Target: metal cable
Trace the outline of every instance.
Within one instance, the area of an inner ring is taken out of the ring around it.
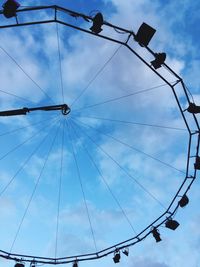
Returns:
[[[36,152],[41,146],[43,144],[47,137],[50,133],[50,131],[49,131],[42,140],[39,144],[32,152],[27,158],[17,171],[2,190],[1,190],[0,194],[0,198],[2,195],[7,189],[14,180],[19,173],[23,170],[26,165]],[[51,122],[50,127],[54,126],[57,122],[57,121],[52,123]]]
[[[159,88],[166,86],[166,84],[163,84],[161,85],[149,88],[142,90],[136,91],[136,92],[121,96],[122,97],[117,97],[113,98],[100,102],[94,104],[81,107],[82,108],[75,109],[72,111],[77,111],[85,109],[94,107],[105,104],[116,101],[129,97],[139,94],[146,93],[144,92],[152,91]]]
[[[92,129],[101,134],[114,140],[119,143],[132,149],[133,150],[138,152],[158,162],[168,167],[184,174],[186,173],[182,171],[171,165],[170,164],[160,160],[160,159],[157,158],[151,155],[136,148],[116,138],[108,134],[101,132],[103,131],[98,130],[91,126],[85,123],[78,121],[80,123],[86,126],[87,127]]]
[[[64,119],[63,123],[62,138],[61,143],[61,147],[60,164],[60,172],[59,181],[58,196],[57,213],[56,230],[56,234],[55,251],[55,258],[57,257],[58,241],[59,222],[60,212],[61,193],[62,182],[63,170],[63,160],[64,144],[64,135],[65,125],[65,121]]]
[[[100,150],[112,160],[126,175],[130,178],[144,191],[153,199],[165,210],[166,210],[166,208],[152,193],[148,190],[135,178],[123,167],[118,163],[119,162],[115,160],[108,152],[95,142],[93,138],[87,134],[85,133],[87,132],[83,131],[81,127],[75,122],[75,123],[80,130],[81,131],[96,145],[99,149]]]
[[[94,119],[108,121],[108,122],[112,122],[128,124],[143,126],[153,127],[157,128],[173,130],[181,131],[185,131],[188,132],[187,129],[183,128],[173,127],[161,125],[153,124],[142,123],[130,121],[120,120],[113,119],[107,118],[98,117],[94,116],[78,116],[79,119],[84,118]]]
[[[90,160],[92,162],[100,176],[114,200],[116,202],[122,213],[126,219],[131,228],[136,235],[137,235],[136,231],[131,222],[126,213],[122,207],[119,201],[115,195],[112,191],[110,187],[102,173],[97,165],[94,160],[91,154],[87,148],[82,142],[81,145],[84,149]],[[72,126],[77,137],[78,137],[77,131],[75,130],[73,126]]]
[[[112,55],[104,64],[98,71],[94,76],[89,82],[86,86],[81,92],[75,99],[70,106],[71,108],[85,92],[96,79],[99,75],[104,69],[107,65],[113,58],[115,56],[122,46],[122,43],[114,52]]]
[[[0,45],[0,49],[12,60],[25,75],[34,83],[36,87],[38,87],[41,92],[42,90],[42,92],[51,102],[55,104],[55,103],[51,97],[47,94],[35,80],[30,76],[18,62],[1,46]]]
[[[15,97],[21,100],[22,100],[27,103],[28,102],[29,104],[29,102],[34,104],[37,102],[30,101],[30,100],[25,98],[12,93],[5,91],[0,89],[0,93],[1,92],[8,95]]]
[[[0,161],[10,154],[11,153],[13,152],[24,145],[26,143],[32,139],[40,133],[46,128],[46,125],[44,126],[38,131],[30,137],[25,140],[13,148],[7,152],[2,156],[0,157]]]
[[[79,167],[78,162],[76,155],[75,150],[73,143],[72,137],[70,133],[69,121],[68,123],[68,130],[69,138],[71,142],[71,146],[74,160],[76,167],[78,177],[82,193],[84,202],[87,215],[90,227],[90,229],[94,244],[95,248],[96,252],[97,250],[97,248],[96,241],[93,228],[90,215],[85,194],[82,180]]]
[[[56,22],[56,32],[57,38],[58,54],[59,64],[60,80],[61,87],[62,99],[63,103],[65,103],[64,98],[64,93],[63,80],[62,71],[61,56],[60,43],[59,38],[59,34],[58,25]]]
[[[39,124],[43,124],[43,123],[48,121],[49,123],[50,119],[49,118],[44,120],[34,123],[27,125],[29,126],[20,127],[16,129],[14,129],[10,131],[5,132],[0,134],[0,137],[3,136],[17,132],[21,130],[27,129],[28,128]],[[60,116],[59,114],[58,116]]]

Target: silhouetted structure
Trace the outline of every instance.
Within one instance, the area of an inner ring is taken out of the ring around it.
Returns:
[[[200,106],[198,106],[194,103],[190,103],[188,108],[187,109],[188,112],[195,114],[200,113]]]
[[[22,263],[16,263],[14,267],[24,267],[26,266]]]
[[[156,30],[147,24],[146,23],[142,23],[142,24],[138,30],[138,31],[134,39],[142,46],[148,46],[149,43],[156,31]]]
[[[198,155],[196,158],[196,163],[195,161],[194,167],[195,169],[200,170],[200,158]]]
[[[181,207],[185,207],[189,202],[189,199],[186,194],[184,194],[179,202],[179,206]]]
[[[16,12],[17,10],[20,6],[20,5],[17,1],[13,0],[8,0],[2,5],[3,9],[3,13],[6,18],[16,17],[14,16],[16,16]]]
[[[103,25],[103,16],[100,12],[98,13],[97,13],[93,19],[93,26],[89,29],[96,34],[100,33],[102,30],[101,26]]]
[[[177,221],[170,218],[166,221],[165,225],[166,227],[172,230],[176,230],[176,229],[179,225],[179,223]]]
[[[156,53],[155,56],[155,60],[151,61],[152,66],[156,69],[160,68],[162,65],[163,64],[164,64],[166,57],[166,53]]]
[[[120,261],[121,255],[120,257],[120,252],[118,251],[116,251],[113,258],[114,263],[119,263]]]
[[[156,227],[154,227],[151,232],[152,232],[154,239],[155,237],[156,242],[159,242],[163,239],[160,238],[160,234]]]

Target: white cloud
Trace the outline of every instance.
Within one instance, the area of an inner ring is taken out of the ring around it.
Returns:
[[[55,66],[58,61],[56,30],[55,25],[47,27],[40,26],[33,30],[25,29],[19,32],[9,31],[1,37],[2,46],[6,49],[38,84],[57,102],[61,98],[59,66]],[[64,88],[67,104],[72,102],[79,95],[118,47],[119,46],[79,33],[70,36],[65,40],[66,33],[63,27],[59,26]],[[170,28],[174,23],[183,19],[183,13],[179,13],[177,17],[173,16],[173,4],[168,5],[168,13],[165,9],[158,12],[159,2],[152,3],[146,0],[134,2],[130,1],[111,1],[117,10],[107,20],[135,31],[140,25],[144,21],[158,29],[152,44],[155,50],[173,47],[174,51],[167,58],[167,63],[174,68],[176,72],[182,73],[186,65],[184,60],[186,45],[176,40],[176,36]],[[162,84],[159,79],[122,47],[114,57],[78,100],[73,109],[104,101],[133,92]],[[123,119],[146,123],[183,127],[173,95],[168,87],[163,87],[149,92],[94,108],[80,111],[80,115],[102,116],[106,118]],[[95,119],[83,119],[83,122],[104,131],[137,148],[177,167],[184,170],[185,156],[181,150],[185,150],[185,136],[151,127],[133,128],[123,125],[118,126]],[[137,173],[136,177],[161,201],[168,204],[169,198],[178,186],[179,176],[150,159],[110,140],[96,135],[101,146],[131,173]],[[77,202],[81,197],[74,194],[81,191],[75,190],[75,171],[72,167],[72,153],[66,150],[64,156],[66,160],[64,165],[65,169],[67,192],[71,191],[67,200],[72,203],[63,204],[60,216],[61,224],[59,241],[62,254],[78,251],[82,253],[92,248],[87,216],[84,220],[85,213],[85,207]],[[124,218],[108,197],[104,198],[106,189],[100,182],[95,180],[97,175],[91,175],[88,162],[80,152],[81,165],[86,169],[86,176],[91,178],[90,185],[87,184],[87,199],[98,238],[98,246],[103,247],[129,235],[127,225],[123,222]],[[124,173],[110,160],[91,146],[89,147],[95,160],[109,184],[124,206],[125,200],[129,200],[125,210],[133,221],[146,223],[156,214],[160,212],[158,208],[152,216],[152,211],[158,204],[143,192],[131,186],[124,178]],[[52,230],[55,225],[55,215],[53,211],[57,203],[55,189],[56,175],[60,161],[60,149],[55,151],[50,157],[48,169],[40,192],[32,204],[32,215],[35,219],[39,213],[41,222],[48,226],[48,230]],[[2,62],[0,66],[2,70],[0,77],[2,89],[37,102],[48,101],[45,96],[19,69],[15,69],[13,63],[5,54],[1,52]],[[148,254],[145,258],[137,258],[134,262],[140,267],[167,267],[173,265],[165,262],[155,249],[152,255],[158,255],[155,258]],[[43,156],[37,154],[32,161],[32,165],[26,168],[26,174],[37,178],[42,166]],[[1,94],[2,107],[12,107],[19,103],[18,99],[13,100],[10,96]],[[84,141],[88,148],[89,142],[83,134],[78,140],[73,136],[76,152],[81,151]],[[198,68],[198,60],[192,63],[188,73],[190,78]],[[54,248],[53,234],[49,237],[46,251],[52,252]],[[15,125],[29,125],[28,119],[14,120]],[[90,203],[89,192],[96,187],[94,203]],[[45,214],[53,220],[48,222],[42,216],[41,208],[45,208]],[[81,232],[82,237],[69,232],[70,227]],[[165,73],[169,79],[175,79],[160,68],[159,73]],[[24,199],[19,199],[24,207],[27,193],[24,193]],[[31,222],[31,215],[26,222],[26,231]],[[166,24],[170,11],[171,26]],[[151,254],[152,243],[145,247]],[[198,79],[194,80],[192,86],[198,87]],[[168,246],[168,256],[175,254]],[[181,260],[174,256],[174,262],[179,263]],[[22,188],[22,192],[31,185],[27,184]],[[161,250],[166,251],[166,241]],[[187,7],[188,2],[184,1],[183,8]],[[48,194],[46,190],[50,188],[52,195]],[[152,60],[145,52],[146,59]],[[142,52],[142,48],[136,48],[138,52]],[[11,124],[6,121],[2,126]],[[50,197],[50,203],[44,197]],[[11,204],[5,202],[5,207]],[[172,248],[178,248],[176,243]],[[194,227],[198,233],[196,224]],[[118,231],[118,237],[114,236]],[[30,132],[35,131],[33,127]],[[76,196],[73,200],[72,195]]]

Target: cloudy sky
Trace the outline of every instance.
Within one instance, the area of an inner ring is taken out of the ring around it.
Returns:
[[[1,172],[0,195],[1,228],[0,250],[15,253],[51,257],[60,257],[83,254],[99,251],[131,238],[139,233],[165,211],[185,178],[188,140],[188,133],[171,89],[150,69],[146,66],[124,46],[57,24],[50,24],[1,29],[0,42],[0,110],[4,110],[66,104],[70,106],[72,112],[65,116],[59,111],[35,111],[24,116],[0,117],[0,141],[1,147],[0,162]],[[119,0],[83,1],[46,1],[20,1],[21,7],[55,4],[93,17],[98,12],[102,12],[105,21],[136,32],[144,21],[157,30],[149,45],[154,52],[166,52],[167,56],[166,62],[176,73],[182,77],[196,104],[200,103],[199,89],[200,85],[199,70],[200,66],[199,49],[199,2],[186,0],[179,1]],[[180,224],[176,231],[169,230],[162,225],[159,229],[163,242],[156,243],[151,235],[137,245],[129,248],[129,258],[122,254],[119,265],[144,267],[200,266],[200,239],[199,182],[197,178],[188,194],[190,201],[188,206],[178,211],[175,218]],[[44,11],[18,14],[18,21],[23,22],[49,19],[53,13]],[[81,18],[71,17],[67,14],[62,14],[59,18],[88,30],[93,25]],[[113,266],[112,254],[104,258],[93,262],[81,262],[79,266]],[[150,63],[152,56],[130,37],[129,45]],[[128,36],[104,26],[102,34],[108,35],[125,42]],[[172,85],[177,79],[163,67],[158,70]],[[188,107],[181,87],[177,86],[177,90],[183,109]],[[0,25],[15,23],[15,18],[7,19],[1,15]],[[8,267],[13,266],[14,262],[1,259],[1,265]]]

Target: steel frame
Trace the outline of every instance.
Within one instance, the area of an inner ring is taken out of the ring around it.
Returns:
[[[185,104],[189,105],[190,99],[185,85],[182,78],[164,62],[163,66],[168,71],[176,78],[176,82],[172,84],[160,73],[156,70],[134,49],[130,46],[130,38],[133,43],[134,38],[136,35],[133,31],[120,27],[104,21],[103,27],[108,27],[120,33],[124,33],[127,37],[126,41],[121,41],[119,37],[107,35],[100,34],[96,34],[85,28],[72,24],[67,21],[67,18],[72,17],[83,19],[89,23],[93,21],[93,17],[83,14],[55,5],[50,6],[43,6],[20,8],[17,11],[18,18],[16,19],[16,23],[10,24],[0,24],[0,29],[10,28],[40,24],[58,23],[95,36],[116,43],[123,45],[157,75],[162,80],[170,87],[173,93],[188,133],[188,150],[185,177],[177,192],[165,212],[161,214],[161,215],[138,234],[135,236],[129,239],[100,251],[88,254],[69,256],[58,258],[39,257],[35,255],[27,255],[10,253],[2,250],[0,250],[0,257],[18,262],[27,262],[35,264],[39,263],[42,264],[53,264],[53,265],[92,260],[101,258],[134,245],[143,240],[152,233],[152,227],[157,228],[166,222],[169,217],[173,217],[179,207],[179,201],[180,197],[187,193],[197,177],[197,170],[193,165],[192,158],[196,159],[199,155],[200,135],[200,127],[195,114],[188,114],[193,124],[191,128],[187,119],[176,89],[178,84],[182,88],[185,100]],[[46,11],[44,12],[52,11],[52,14],[49,19],[39,20],[33,21],[29,20],[24,22],[20,22],[20,16],[30,11]],[[151,55],[155,57],[156,53],[152,51],[149,47],[144,47]],[[0,10],[0,18],[4,12]],[[60,15],[64,16],[60,19]]]

